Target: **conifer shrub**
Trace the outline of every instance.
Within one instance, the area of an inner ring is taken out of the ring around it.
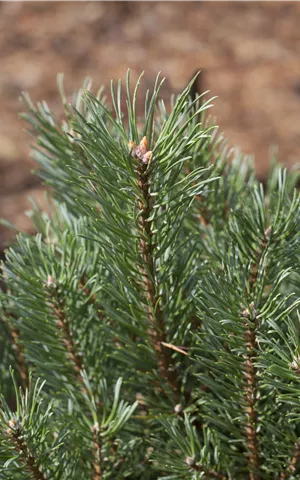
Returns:
[[[146,94],[144,116],[137,116],[138,82],[132,90],[127,74],[124,103],[121,83],[111,85],[110,99],[106,101],[102,90],[93,96],[87,82],[69,105],[59,76],[59,85],[66,118],[58,121],[45,102],[35,104],[24,94],[25,117],[35,138],[32,154],[39,165],[38,174],[50,188],[51,213],[42,212],[35,204],[30,214],[37,232],[34,236],[20,233],[14,245],[8,249],[2,267],[3,288],[0,299],[1,389],[0,438],[0,479],[19,480],[185,480],[300,480],[300,362],[299,305],[300,301],[299,234],[300,209],[297,170],[287,172],[274,162],[266,186],[258,182],[250,159],[228,146],[206,111],[212,104],[202,96],[190,97],[191,84],[167,106],[159,97],[160,81],[158,76],[152,92]]]

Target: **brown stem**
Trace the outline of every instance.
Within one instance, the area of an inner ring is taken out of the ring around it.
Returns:
[[[69,322],[66,317],[63,306],[63,303],[58,294],[57,287],[53,282],[52,277],[48,277],[47,285],[49,288],[49,297],[50,299],[49,304],[53,311],[55,315],[56,319],[56,324],[62,334],[62,340],[65,347],[67,351],[68,356],[71,361],[74,375],[77,380],[81,385],[82,390],[84,393],[88,393],[83,380],[81,373],[83,369],[83,364],[81,356],[78,355],[75,343],[73,339],[73,335],[71,331]]]
[[[278,480],[287,480],[293,475],[296,473],[296,469],[299,464],[300,460],[300,443],[299,441],[294,444],[294,450],[292,456],[288,465],[285,471],[281,472],[280,476],[279,476]]]
[[[99,435],[99,426],[97,423],[92,427],[93,441],[93,446],[94,450],[93,455],[94,459],[93,460],[93,480],[101,480],[102,476],[102,472],[101,463],[102,465],[101,450],[102,448],[101,439]]]
[[[11,321],[7,322],[12,342],[13,349],[16,355],[22,386],[24,390],[28,388],[28,372],[26,363],[24,357],[23,348],[20,342],[20,333],[16,327],[15,327]],[[12,318],[14,316],[10,313],[7,315]]]
[[[21,427],[15,420],[11,420],[9,423],[11,427],[7,429],[7,434],[11,439],[14,445],[16,450],[20,455],[21,460],[29,474],[31,475],[34,480],[47,480],[46,476],[41,472],[37,461],[34,457],[24,439],[24,436]]]
[[[25,390],[28,388],[29,382],[28,368],[27,367],[24,356],[23,347],[20,341],[20,332],[15,326],[13,322],[15,318],[13,313],[4,308],[4,312],[6,313],[7,317],[6,321],[3,320],[6,325],[7,325],[11,339],[11,343],[14,351],[15,352],[22,385],[23,389]],[[7,293],[11,294],[11,290],[7,287]]]
[[[247,320],[245,323],[246,330],[244,336],[247,352],[245,356],[244,368],[245,386],[245,396],[246,404],[245,411],[247,419],[245,428],[247,441],[249,474],[249,480],[258,480],[261,478],[258,472],[260,467],[259,446],[257,431],[258,422],[257,405],[257,370],[255,366],[255,360],[257,356],[257,351],[256,328],[257,325],[255,313],[253,319],[250,319],[250,315],[246,316],[248,312],[243,314]]]
[[[64,311],[53,304],[52,307],[55,314],[57,318],[57,325],[63,334],[63,342],[65,346],[73,365],[73,367],[77,377],[81,379],[81,372],[83,368],[82,358],[77,354],[75,345],[72,333],[71,334],[69,323],[66,318]]]
[[[161,307],[158,295],[155,281],[156,275],[153,253],[154,249],[152,241],[152,222],[148,220],[152,210],[152,205],[149,184],[149,171],[147,171],[148,162],[151,158],[152,154],[148,149],[148,142],[144,136],[138,147],[131,141],[132,154],[139,162],[139,167],[137,168],[138,186],[142,193],[142,200],[138,201],[139,217],[139,225],[141,234],[140,247],[143,263],[140,267],[143,280],[143,289],[147,302],[146,310],[148,315],[149,322],[151,326],[148,330],[148,334],[155,352],[159,371],[162,377],[168,385],[173,394],[174,409],[179,403],[181,386],[173,366],[171,349],[167,340],[167,334],[165,328],[164,316]],[[193,424],[200,433],[202,430],[202,424],[200,420],[195,419]],[[189,404],[191,396],[191,392],[185,391],[184,396],[186,403]]]
[[[245,329],[244,338],[246,346],[246,351],[244,364],[245,392],[245,409],[246,419],[245,431],[247,443],[248,455],[249,480],[261,480],[260,467],[259,441],[257,432],[258,424],[258,414],[257,410],[258,392],[257,369],[255,364],[257,356],[257,330],[258,326],[257,313],[254,303],[251,303],[250,310],[246,309],[241,313],[245,320]],[[249,295],[251,295],[257,282],[259,267],[264,251],[268,245],[271,231],[269,227],[265,232],[261,248],[257,251],[255,260],[252,265],[250,272],[249,283]]]
[[[143,279],[143,286],[147,303],[146,309],[151,327],[148,330],[148,334],[155,352],[159,370],[163,378],[167,383],[174,394],[174,398],[177,404],[180,396],[180,388],[176,374],[172,369],[172,361],[170,349],[164,348],[163,343],[168,343],[165,329],[163,313],[160,304],[160,300],[156,291],[155,279],[156,275],[153,257],[152,228],[152,222],[147,220],[149,217],[152,209],[147,168],[148,162],[151,157],[151,152],[148,151],[148,145],[145,137],[137,148],[133,143],[132,155],[138,159],[140,164],[137,169],[138,181],[138,185],[142,194],[142,199],[138,202],[139,216],[139,226],[141,234],[140,249],[143,261],[141,268],[140,266]]]

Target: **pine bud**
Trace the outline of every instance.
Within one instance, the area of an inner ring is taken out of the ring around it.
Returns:
[[[300,356],[298,353],[298,355],[294,357],[293,361],[290,363],[290,367],[298,374],[300,374]]]
[[[189,457],[191,456],[189,456],[185,458],[185,463],[189,466],[191,467],[195,465],[195,456]]]
[[[252,314],[252,317],[255,318],[257,317],[258,313],[259,312],[255,309],[255,305],[254,302],[251,302],[250,306]]]
[[[241,316],[247,319],[253,318],[251,319],[256,319],[258,312],[255,308],[255,306],[254,302],[251,302],[250,307],[250,309],[246,308],[241,312]]]
[[[250,317],[250,313],[248,309],[249,308],[245,308],[242,312],[241,315],[245,318],[249,319]]]
[[[149,151],[145,153],[142,159],[142,160],[144,164],[148,164],[151,159],[152,155],[152,153],[153,152]]]
[[[267,240],[269,240],[271,235],[272,229],[272,227],[270,226],[265,230],[264,234]]]
[[[7,434],[11,436],[15,431],[20,429],[20,425],[18,421],[14,418],[11,418],[8,423],[9,427],[6,431]]]
[[[132,141],[129,141],[128,146],[129,150],[131,151],[131,155],[135,158],[139,160],[146,165],[148,164],[152,156],[152,152],[148,150],[149,146],[148,141],[146,137],[143,137],[138,146]]]
[[[181,404],[177,404],[176,406],[175,404],[174,411],[176,414],[180,414],[183,410],[183,406]]]
[[[128,148],[130,152],[131,150],[131,152],[138,147],[136,145],[133,141],[130,140],[128,144]]]
[[[52,275],[48,275],[46,286],[49,288],[54,287],[55,285],[54,277]]]
[[[148,152],[149,145],[148,144],[147,138],[144,136],[141,141],[139,145],[139,149],[141,154],[144,155]]]
[[[92,427],[91,429],[93,434],[95,434],[95,435],[99,433],[99,424],[97,421]]]
[[[19,427],[19,422],[15,419],[13,418],[8,421],[10,422],[8,422],[10,427],[16,429],[20,428]]]

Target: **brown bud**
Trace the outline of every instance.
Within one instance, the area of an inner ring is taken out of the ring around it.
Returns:
[[[19,423],[15,418],[11,418],[8,423],[9,427],[6,431],[6,432],[8,435],[12,435],[14,432],[20,428],[20,424]]]
[[[189,457],[191,456],[189,456],[185,458],[185,462],[188,466],[192,466],[191,467],[195,465],[195,456]]]
[[[12,428],[16,428],[18,427],[18,423],[16,419],[12,418],[11,418],[8,423],[10,424],[8,425]]]
[[[267,240],[269,240],[271,235],[272,229],[272,227],[270,226],[265,230],[264,234]]]
[[[92,429],[92,433],[97,434],[99,431],[99,423],[97,422],[92,426],[91,431]]]
[[[140,406],[141,405],[145,405],[147,404],[145,400],[145,398],[143,394],[139,392],[137,392],[136,395],[136,399]]]
[[[299,354],[295,357],[294,357],[293,361],[290,363],[290,367],[298,374],[300,374],[300,356]]]
[[[46,286],[49,287],[47,288],[55,286],[55,284],[54,277],[52,275],[48,275]]]
[[[248,309],[246,308],[242,311],[241,315],[245,318],[249,319],[250,317],[250,313]]]
[[[183,406],[181,404],[177,404],[176,406],[175,404],[174,411],[176,414],[180,414],[183,410]]]
[[[136,148],[136,144],[134,142],[130,140],[128,144],[128,148],[131,152],[132,151]]]
[[[255,308],[255,306],[254,302],[251,302],[250,306],[252,314],[252,317],[256,318],[258,314],[258,312]]]
[[[251,302],[250,307],[250,309],[246,308],[241,312],[241,316],[248,319],[253,318],[255,319],[257,317],[258,313],[258,312],[255,308],[254,302]]]
[[[144,155],[148,152],[149,146],[146,136],[144,136],[141,141],[139,145],[139,149],[141,154]]]
[[[138,146],[132,141],[128,142],[128,147],[131,152],[131,155],[142,162],[143,163],[147,165],[149,162],[152,156],[152,152],[147,149],[149,149],[149,145],[146,137],[143,137]]]
[[[152,157],[152,151],[149,151],[145,154],[144,155],[142,160],[144,164],[148,164]]]

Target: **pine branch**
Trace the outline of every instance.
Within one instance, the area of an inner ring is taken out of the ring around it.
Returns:
[[[152,222],[148,220],[152,212],[152,204],[149,185],[149,170],[147,170],[148,164],[152,156],[152,152],[148,150],[148,143],[145,136],[138,147],[132,142],[132,155],[138,160],[140,164],[137,170],[139,188],[142,192],[143,200],[138,202],[139,216],[139,226],[141,230],[140,249],[144,263],[141,268],[144,284],[144,289],[148,303],[146,308],[149,320],[152,327],[148,329],[148,333],[155,352],[160,373],[169,386],[174,396],[174,400],[175,410],[177,405],[179,405],[181,385],[172,365],[172,357],[170,345],[167,340],[167,334],[165,329],[164,318],[159,299],[156,293],[157,287],[155,283],[156,272],[153,257],[152,230]],[[202,432],[202,422],[195,418],[194,425],[198,431]],[[191,392],[185,391],[184,395],[186,403],[190,404]]]
[[[28,445],[27,444],[23,434],[21,425],[14,419],[11,419],[9,423],[9,427],[6,432],[8,436],[12,441],[16,450],[19,454],[22,462],[25,468],[34,480],[47,480],[46,476],[40,471],[37,460],[33,455]]]
[[[246,405],[245,412],[247,417],[246,430],[247,445],[248,451],[249,480],[260,480],[261,477],[259,471],[261,460],[259,450],[259,443],[257,431],[258,426],[257,397],[258,390],[257,371],[255,364],[257,356],[257,327],[258,329],[257,313],[253,301],[250,305],[250,311],[246,308],[241,315],[245,318],[245,332],[244,337],[247,352],[245,356],[244,368],[245,386]],[[268,245],[271,231],[269,227],[265,232],[261,248],[257,251],[256,258],[251,267],[249,281],[250,295],[254,289],[258,279],[259,267],[263,254]]]
[[[47,281],[49,304],[53,311],[55,315],[56,319],[56,324],[62,334],[63,339],[63,343],[66,349],[69,359],[71,360],[74,376],[81,385],[82,390],[85,394],[87,392],[81,373],[84,367],[82,359],[80,355],[78,355],[76,347],[70,327],[69,321],[66,317],[63,306],[63,300],[60,298],[57,285],[55,284],[52,276],[49,276]]]
[[[141,268],[144,284],[144,288],[146,295],[146,299],[148,303],[147,310],[149,321],[152,327],[148,329],[148,333],[155,351],[160,373],[173,392],[176,403],[178,402],[180,395],[180,387],[175,373],[172,369],[172,361],[169,349],[163,348],[163,343],[168,343],[165,328],[163,314],[156,291],[155,279],[156,275],[153,257],[152,230],[151,232],[152,222],[147,220],[150,216],[152,208],[151,201],[149,183],[149,171],[147,171],[148,163],[152,154],[148,149],[148,143],[145,136],[138,147],[132,143],[132,155],[141,163],[137,169],[138,185],[141,191],[143,199],[139,201],[138,205],[139,213],[139,225],[141,232],[140,249],[143,260],[143,264]]]

